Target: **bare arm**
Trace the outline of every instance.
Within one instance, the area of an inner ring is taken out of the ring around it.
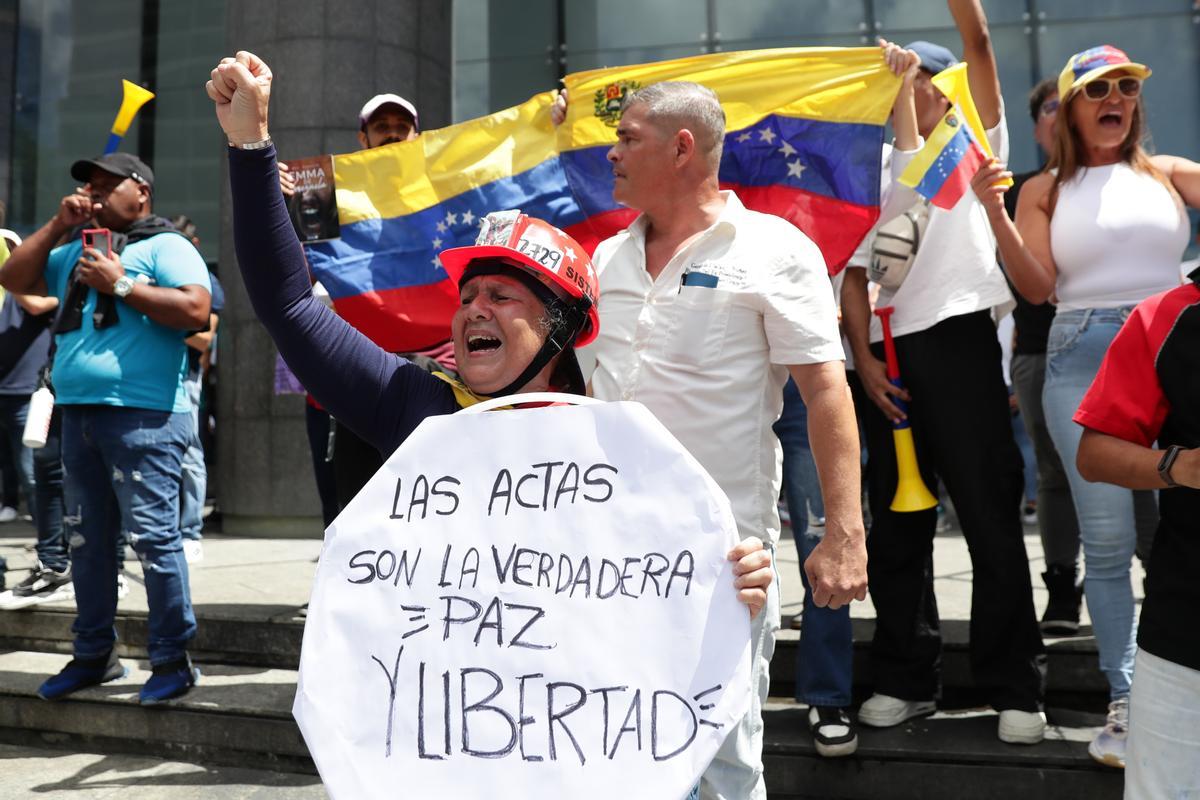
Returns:
[[[894,423],[907,417],[891,400],[892,395],[908,402],[911,398],[907,391],[892,384],[887,377],[885,362],[875,357],[869,346],[871,311],[868,294],[868,283],[865,269],[847,268],[842,288],[841,299],[843,330],[849,342],[854,357],[855,369],[862,381],[866,393],[888,419]]]
[[[1161,490],[1167,488],[1156,470],[1164,452],[1125,440],[1089,428],[1084,431],[1077,454],[1077,466],[1082,477],[1089,481],[1108,483],[1132,489],[1150,489]],[[1180,452],[1171,470],[1171,477],[1177,484],[1195,489],[1200,488],[1200,449],[1190,449]]]
[[[892,123],[895,136],[894,144],[899,150],[910,151],[918,148],[920,140],[914,97],[914,81],[920,66],[920,58],[913,50],[906,50],[891,42],[879,38],[878,42],[883,51],[884,58],[893,73],[902,77],[901,87],[894,101],[892,117]]]
[[[28,295],[13,293],[14,300],[28,313],[32,315],[37,316],[53,311],[59,306],[58,297],[50,296]]]
[[[134,290],[123,300],[129,305],[144,314],[152,320],[165,326],[182,330],[195,330],[204,326],[210,312],[211,296],[208,290],[198,285],[187,285],[179,287],[160,287],[141,284],[135,284]]]
[[[89,220],[100,205],[93,204],[89,196],[79,191],[63,198],[55,216],[37,231],[25,239],[21,245],[15,249],[0,268],[0,284],[7,290],[22,294],[45,295],[47,291],[44,272],[49,254],[63,236],[74,227]]]
[[[865,532],[861,507],[861,481],[860,446],[855,415],[842,361],[834,361],[789,367],[808,410],[810,442],[820,481],[827,514],[825,536],[804,565],[812,589],[814,604],[837,609],[855,599],[865,600],[867,586]]]
[[[1200,164],[1192,160],[1176,156],[1161,155],[1152,157],[1152,161],[1168,178],[1187,206],[1194,208],[1200,208]]]
[[[1050,244],[1050,217],[1047,211],[1048,194],[1053,182],[1053,175],[1043,173],[1025,182],[1018,197],[1017,224],[1010,219],[1005,208],[1003,197],[1009,186],[1001,181],[1012,176],[995,158],[980,168],[972,180],[972,188],[986,210],[1006,272],[1019,293],[1033,304],[1045,303],[1054,293],[1057,282],[1057,271]]]
[[[164,287],[135,283],[133,289],[122,301],[161,325],[182,330],[197,330],[204,327],[210,314],[211,296],[209,290],[199,285],[186,285],[178,287]],[[76,270],[76,276],[79,281],[103,294],[113,294],[114,283],[125,273],[118,254],[113,253],[106,255],[93,248],[85,248]]]
[[[999,124],[1001,117],[1001,89],[987,21],[980,0],[948,0],[950,10],[962,39],[964,60],[968,63],[968,80],[972,97],[975,103],[984,127],[989,130]]]
[[[185,339],[185,344],[193,349],[203,353],[207,352],[210,347],[215,335],[219,319],[217,314],[210,313],[208,330],[203,331],[193,334]]]

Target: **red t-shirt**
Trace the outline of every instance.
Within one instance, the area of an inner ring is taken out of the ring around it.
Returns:
[[[1156,441],[1162,450],[1174,444],[1187,448],[1200,447],[1200,287],[1193,283],[1150,298],[1138,305],[1112,342],[1097,375],[1073,419],[1087,428],[1150,448]],[[1200,671],[1200,637],[1195,634],[1195,620],[1200,617],[1200,490],[1178,487],[1159,492],[1160,521],[1148,566],[1147,592],[1138,633],[1139,646],[1157,656]],[[1200,280],[1199,271],[1192,273],[1193,281]]]

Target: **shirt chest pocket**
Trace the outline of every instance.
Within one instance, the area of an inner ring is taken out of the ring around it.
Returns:
[[[675,363],[693,366],[705,366],[720,358],[726,337],[734,293],[718,289],[698,286],[683,286],[672,306],[673,322],[666,356]]]

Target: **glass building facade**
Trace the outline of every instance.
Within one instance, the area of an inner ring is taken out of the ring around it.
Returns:
[[[463,120],[507,107],[554,86],[568,72],[722,51],[791,46],[863,46],[882,36],[902,43],[925,38],[959,52],[962,48],[945,3],[937,0],[455,0],[455,120]],[[999,66],[1011,137],[1011,164],[1018,172],[1035,168],[1040,164],[1027,106],[1027,93],[1042,77],[1056,77],[1069,55],[1095,45],[1111,43],[1152,67],[1154,74],[1144,90],[1155,150],[1200,159],[1200,14],[1189,0],[984,0]]]
[[[25,234],[37,228],[54,214],[61,198],[78,184],[68,176],[71,162],[101,153],[122,98],[122,78],[154,90],[157,97],[142,109],[119,149],[137,154],[153,166],[156,178],[155,211],[167,217],[185,213],[197,223],[203,255],[210,261],[216,261],[219,222],[221,133],[213,122],[212,105],[202,89],[203,78],[225,51],[225,0],[0,0],[0,51],[11,47],[10,79],[0,89],[0,99],[7,99],[6,135],[0,139],[0,157],[7,155],[7,181],[0,185],[0,198],[8,205],[6,226]]]
[[[219,218],[221,138],[200,82],[226,49],[226,0],[0,0],[0,109],[0,198],[8,207],[6,226],[25,234],[43,223],[74,184],[67,173],[71,161],[101,151],[120,100],[122,77],[153,89],[158,97],[144,108],[121,147],[150,161],[157,174],[156,210],[164,215],[187,214],[197,222],[204,256],[216,260]],[[939,0],[454,0],[454,119],[485,115],[555,86],[566,72],[728,50],[784,46],[862,46],[880,35],[902,42],[923,38],[961,49],[945,5]],[[1040,160],[1032,139],[1025,95],[1038,78],[1055,75],[1070,54],[1099,43],[1112,43],[1155,69],[1144,93],[1156,150],[1200,159],[1200,11],[1188,0],[985,0],[1000,68],[1012,142],[1011,164],[1017,171],[1035,168]]]

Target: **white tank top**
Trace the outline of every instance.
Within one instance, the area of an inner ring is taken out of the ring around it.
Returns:
[[[1180,286],[1180,263],[1189,238],[1189,219],[1163,184],[1150,175],[1136,171],[1124,163],[1082,169],[1071,181],[1061,186],[1050,227],[1052,253],[1058,270],[1056,292],[1059,311],[1131,306],[1155,294]]]

